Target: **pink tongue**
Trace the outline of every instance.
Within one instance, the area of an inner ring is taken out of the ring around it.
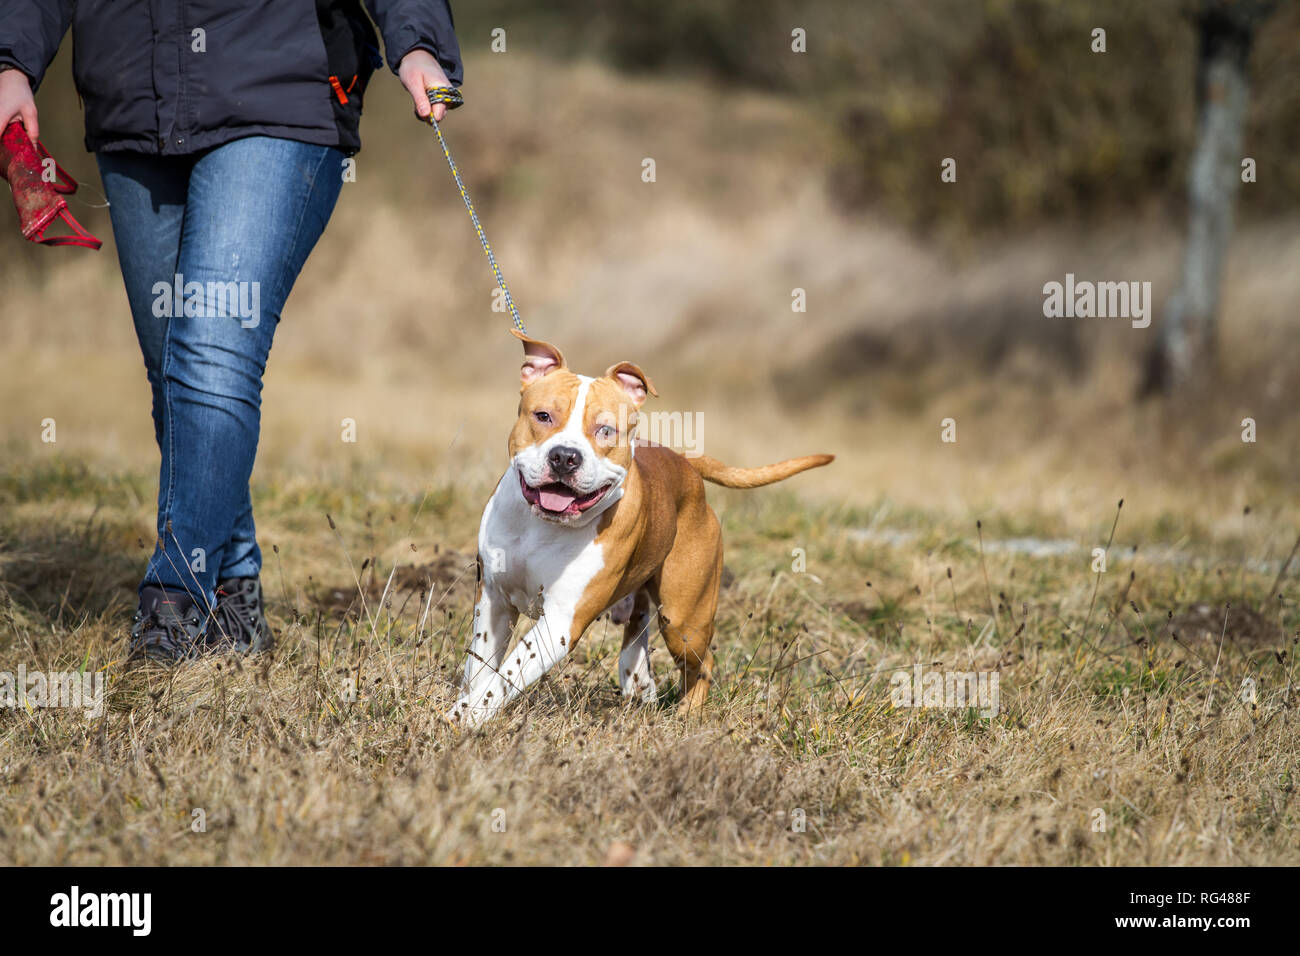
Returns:
[[[576,499],[576,495],[543,489],[539,491],[539,497],[540,505],[546,510],[554,512],[566,511]]]

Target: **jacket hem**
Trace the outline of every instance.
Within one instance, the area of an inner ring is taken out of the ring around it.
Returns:
[[[200,153],[240,139],[255,136],[266,136],[309,144],[336,148],[348,155],[354,155],[360,148],[359,138],[340,136],[337,129],[307,129],[300,127],[269,125],[235,128],[188,134],[183,148],[171,143],[160,146],[157,138],[134,136],[85,136],[86,150],[92,153],[132,152],[157,156],[185,156]]]

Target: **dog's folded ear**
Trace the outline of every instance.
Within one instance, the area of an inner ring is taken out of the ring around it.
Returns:
[[[510,332],[522,341],[525,355],[525,360],[521,368],[521,390],[552,371],[565,367],[565,360],[559,349],[548,343],[533,338],[515,329]]]
[[[620,362],[606,370],[606,377],[612,379],[624,389],[634,401],[635,406],[639,408],[646,398],[647,394],[658,397],[658,393],[649,377],[636,365],[630,362]]]

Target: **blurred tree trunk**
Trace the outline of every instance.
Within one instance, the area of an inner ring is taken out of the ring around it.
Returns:
[[[1179,287],[1170,298],[1147,359],[1141,394],[1176,391],[1213,368],[1217,341],[1217,324],[1222,273],[1232,227],[1233,203],[1241,174],[1241,146],[1249,99],[1246,65],[1256,31],[1277,5],[1277,0],[1199,0],[1195,20],[1198,36],[1197,93],[1198,127],[1189,169],[1188,190],[1189,222]]]

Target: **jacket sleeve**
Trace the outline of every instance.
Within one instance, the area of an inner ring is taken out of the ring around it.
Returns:
[[[459,86],[463,79],[463,70],[458,42],[454,32],[454,22],[448,0],[366,0],[366,5],[382,36],[387,60],[391,70],[395,73],[402,58],[413,49],[425,49],[437,59],[453,85]]]
[[[34,90],[39,86],[71,22],[75,0],[0,0],[0,65],[8,65],[20,70],[28,76]]]

